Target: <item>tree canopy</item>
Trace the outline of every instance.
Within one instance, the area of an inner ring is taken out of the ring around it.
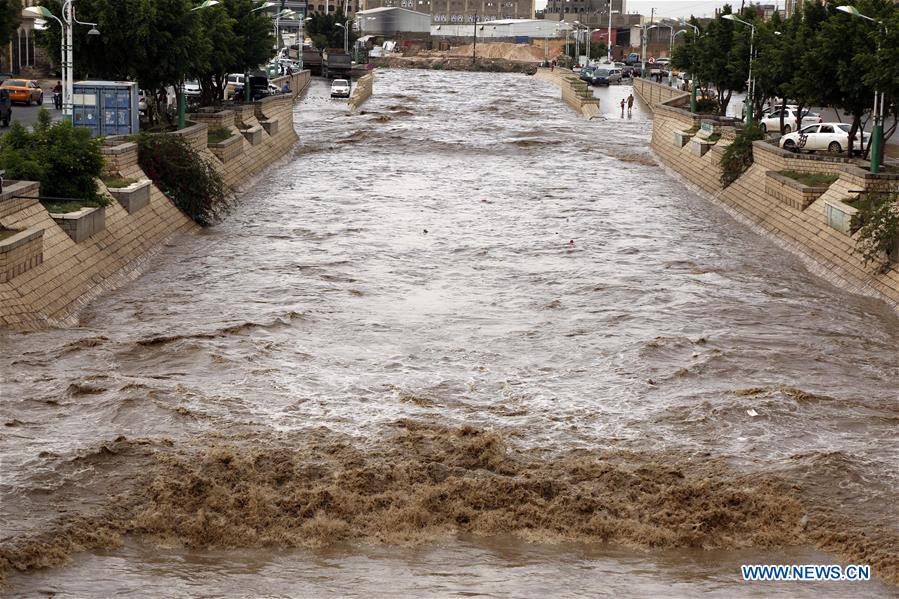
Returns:
[[[358,36],[354,32],[353,19],[348,20],[341,7],[336,12],[332,13],[315,12],[310,15],[310,20],[306,22],[305,30],[307,35],[312,41],[314,46],[320,49],[329,48],[344,48],[344,29],[336,25],[339,23],[349,28],[349,37],[348,44],[351,49]]]
[[[0,44],[4,44],[8,43],[21,22],[21,17],[22,5],[21,0],[0,0]]]
[[[755,26],[753,72],[756,83],[754,103],[757,112],[770,98],[779,98],[781,102],[798,104],[800,108],[813,106],[832,107],[852,117],[850,142],[872,112],[875,91],[882,91],[886,97],[885,105],[895,118],[885,134],[886,139],[896,130],[895,117],[899,117],[899,69],[895,66],[899,51],[899,11],[892,0],[828,0],[828,2],[805,2],[801,11],[784,20],[776,14],[769,20],[760,19],[751,5],[741,12],[739,18]],[[745,91],[748,79],[750,27],[721,18],[733,10],[726,5],[717,17],[706,25],[698,34],[688,33],[686,43],[675,48],[672,58],[672,66],[690,72],[702,87],[714,86],[718,93],[718,112],[724,115],[732,93]],[[838,11],[837,6],[848,3],[855,6],[859,12],[881,23],[877,23]],[[795,129],[798,123],[783,123]]]
[[[221,0],[220,4],[200,10],[191,10],[196,6],[192,0],[79,0],[77,4],[77,18],[82,21],[96,22],[102,35],[88,36],[88,27],[76,27],[74,31],[75,72],[77,77],[86,77],[137,81],[142,89],[157,91],[169,86],[177,88],[187,79],[196,79],[201,82],[206,102],[210,102],[222,97],[221,92],[227,73],[253,70],[272,56],[271,19],[261,11],[252,11],[258,5],[251,0]],[[41,36],[41,43],[52,56],[60,56],[60,35],[58,23],[49,19],[50,29]],[[55,0],[40,0],[51,12],[58,13],[59,7]]]

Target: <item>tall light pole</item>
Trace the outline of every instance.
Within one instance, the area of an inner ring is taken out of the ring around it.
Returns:
[[[739,18],[732,14],[724,14],[721,18],[743,24],[751,28],[749,61],[748,80],[747,109],[747,123],[752,123],[754,119],[753,109],[754,97],[754,81],[752,75],[752,64],[754,49],[754,34],[757,28],[750,23]]]
[[[24,9],[23,13],[29,16],[51,18],[61,25],[61,47],[63,74],[63,120],[73,122],[73,90],[74,82],[73,35],[72,31],[74,24],[92,26],[87,35],[100,35],[96,23],[82,22],[75,18],[73,0],[66,0],[62,6],[62,19],[56,17],[44,6],[32,6]]]
[[[276,13],[274,26],[275,40],[275,49],[276,57],[280,49],[281,45],[280,36],[280,21],[281,17],[290,17],[295,16],[296,12],[290,9],[285,9],[277,13]]]
[[[880,169],[880,163],[882,159],[884,108],[884,92],[875,90],[874,95],[874,122],[870,144],[871,150],[870,171],[873,173],[878,173]],[[838,11],[873,22],[884,28],[883,29],[884,38],[889,34],[888,30],[884,22],[867,16],[862,14],[853,6],[842,5],[837,7]],[[878,39],[877,45],[878,55],[881,47],[881,39]]]
[[[672,27],[672,32],[670,44],[669,49],[669,61],[671,57],[673,52],[673,46],[674,40],[676,36],[682,33],[687,33],[687,29],[682,29],[674,33]],[[670,63],[669,64],[669,74],[668,79],[669,87],[672,85],[673,73]]]
[[[641,47],[642,45],[641,54],[641,77],[646,78],[646,41],[647,31],[659,27],[656,25],[650,25],[642,24]]]
[[[336,26],[342,28],[344,31],[344,49],[345,53],[348,53],[348,22],[349,18],[347,16],[346,23],[347,24],[335,23]]]
[[[184,91],[184,83],[182,80],[180,88],[180,92],[178,95],[178,130],[185,128],[186,124],[186,99]],[[204,0],[201,4],[191,9],[191,12],[193,12],[220,4],[218,0]],[[249,81],[245,80],[245,86],[249,86]]]
[[[578,21],[573,21],[573,25],[575,26],[575,64],[580,64],[580,37],[581,23]]]
[[[608,22],[607,39],[607,60],[611,65],[612,61],[612,44],[611,40],[612,20],[612,13],[617,13],[620,11],[612,11],[612,0],[608,0],[609,16]]]

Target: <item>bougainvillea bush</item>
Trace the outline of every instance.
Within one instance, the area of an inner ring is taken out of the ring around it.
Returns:
[[[142,134],[137,137],[139,165],[159,189],[174,202],[176,206],[202,226],[211,226],[220,220],[228,208],[228,188],[215,168],[182,138],[175,135]]]

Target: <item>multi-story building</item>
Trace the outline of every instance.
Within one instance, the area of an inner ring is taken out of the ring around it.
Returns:
[[[341,9],[347,15],[352,16],[358,11],[363,9],[362,0],[307,0],[286,0],[288,7],[292,4],[302,4],[308,12],[333,13]],[[281,0],[276,0],[280,4]]]
[[[534,0],[362,0],[365,10],[381,7],[398,7],[427,13],[431,15],[432,22],[436,24],[449,23],[469,23],[507,19],[529,19],[534,17]]]
[[[577,20],[588,25],[608,24],[610,0],[548,0],[544,15],[545,19],[571,21]],[[618,20],[623,23],[626,16],[626,0],[611,0],[611,8],[613,15],[613,27]]]

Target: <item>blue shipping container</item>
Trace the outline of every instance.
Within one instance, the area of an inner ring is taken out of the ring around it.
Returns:
[[[91,131],[92,137],[117,135],[138,133],[139,128],[138,87],[136,82],[100,81],[82,81],[74,83],[73,105],[73,121],[75,126],[87,128]]]
[[[530,40],[529,36],[515,36],[515,43],[518,44],[529,44]]]

